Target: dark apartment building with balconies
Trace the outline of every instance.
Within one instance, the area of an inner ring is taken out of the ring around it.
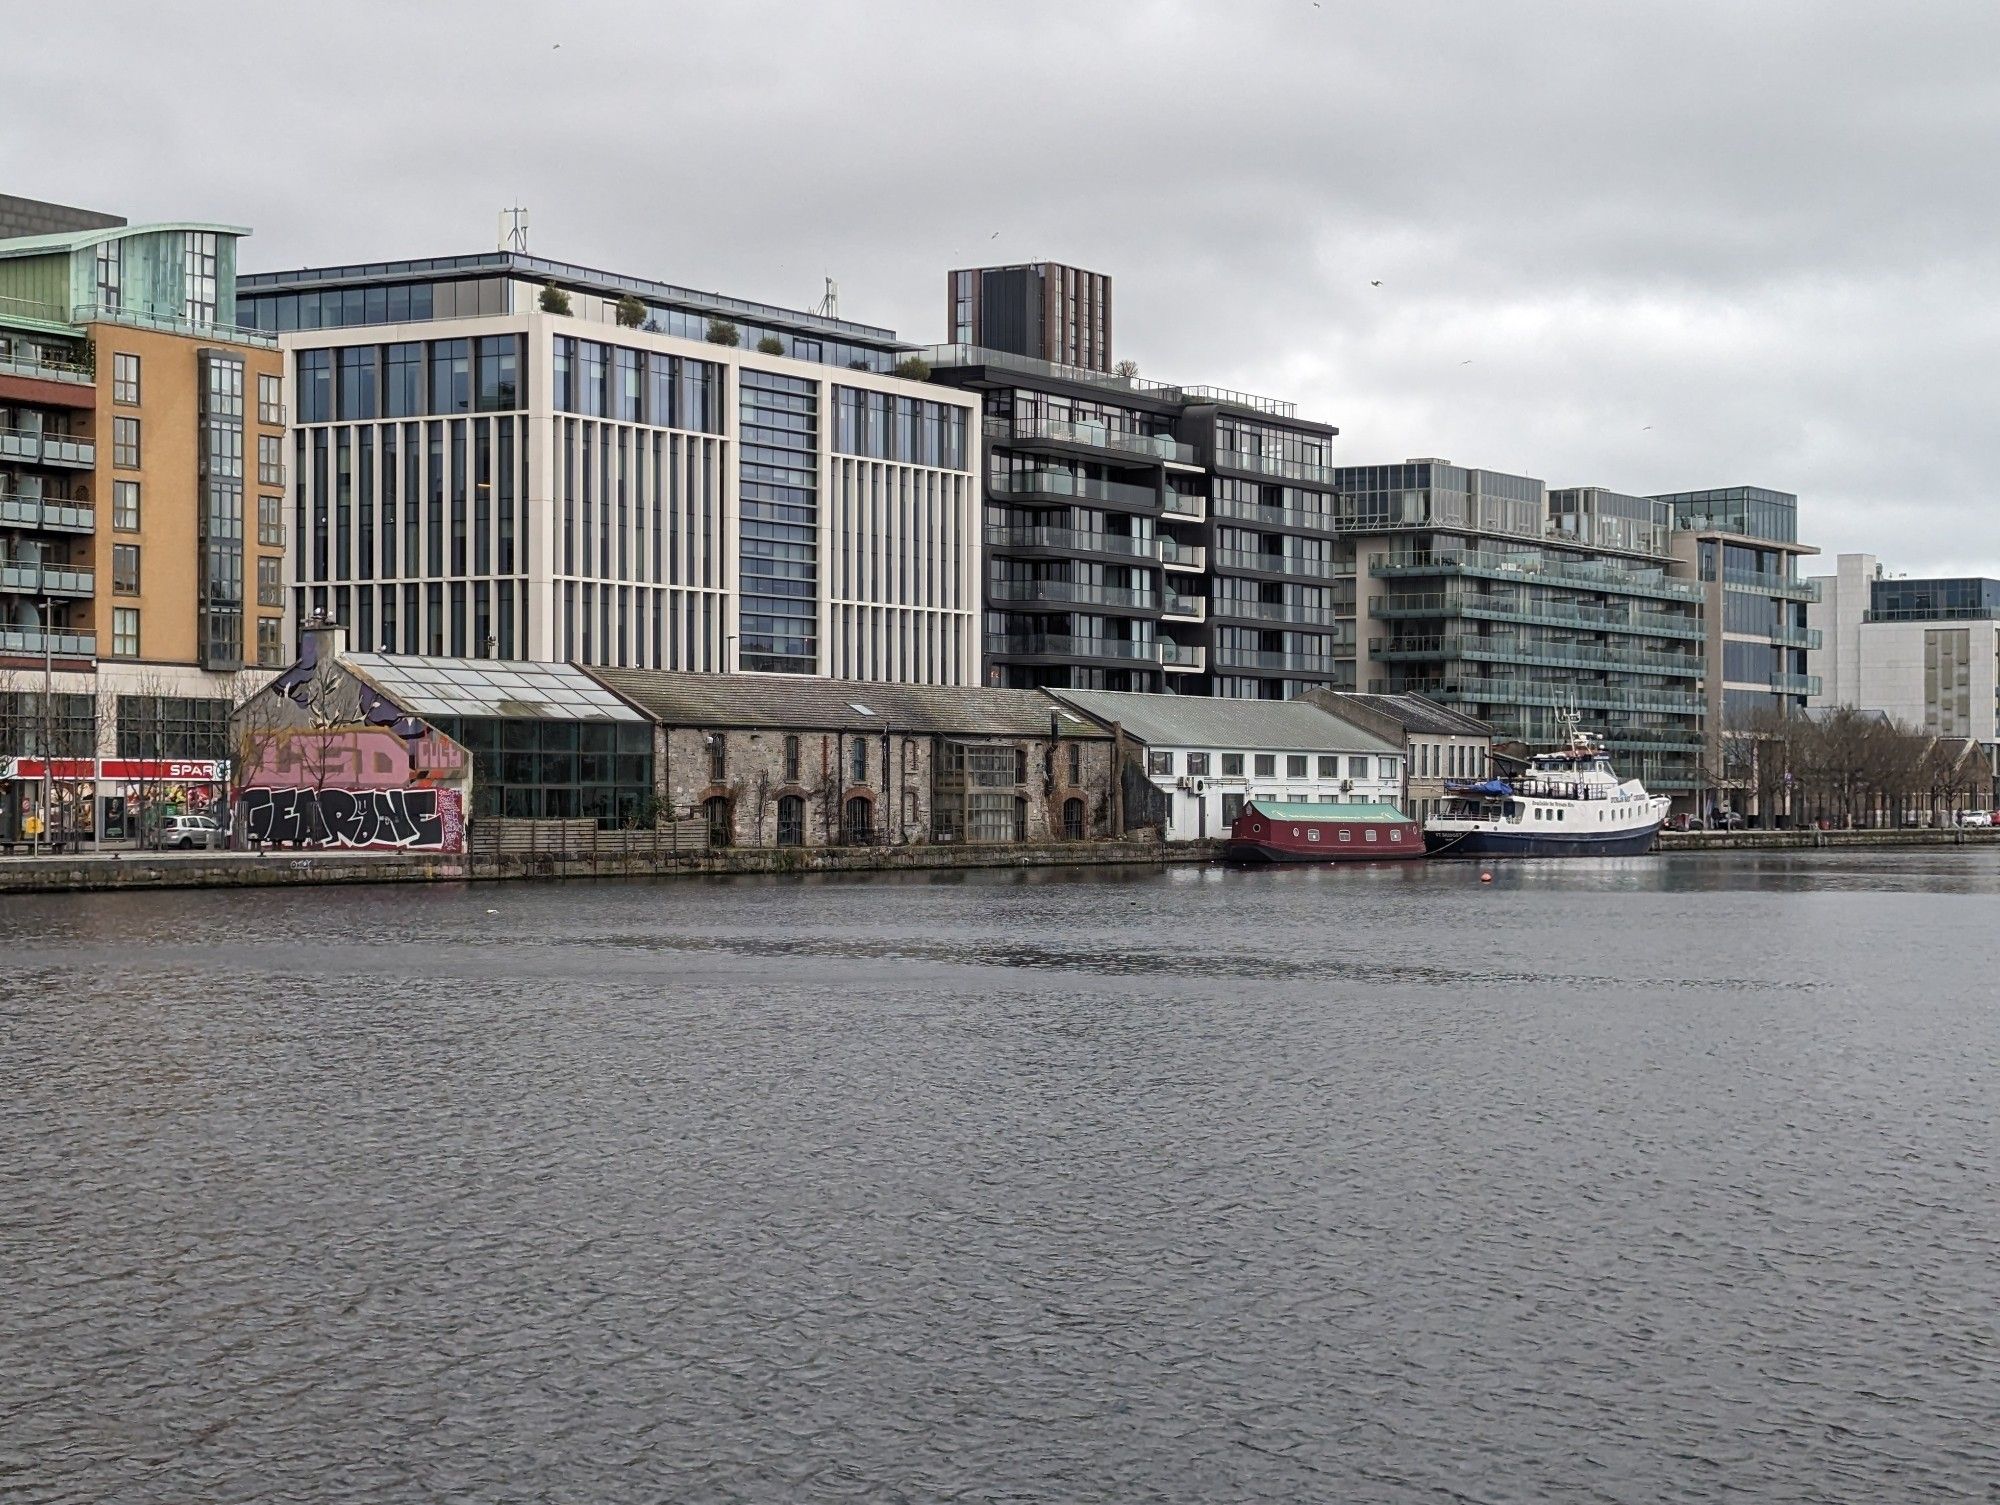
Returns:
[[[1290,404],[1242,393],[1082,371],[1003,351],[960,345],[927,352],[934,380],[980,394],[984,407],[985,682],[1002,686],[1155,691],[1278,699],[1335,679],[1339,589],[1332,531],[1314,527],[1332,507],[1331,426],[1298,418]]]

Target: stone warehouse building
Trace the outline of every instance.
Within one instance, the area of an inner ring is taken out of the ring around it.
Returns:
[[[722,675],[593,668],[595,679],[656,720],[656,766],[662,814],[703,816],[713,845],[796,847],[1081,840],[1123,834],[1111,734],[1038,691],[878,684],[754,674]]]

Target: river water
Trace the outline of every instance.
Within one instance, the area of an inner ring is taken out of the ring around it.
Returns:
[[[153,894],[0,900],[0,1498],[27,1501],[1907,1501],[2000,1499],[2000,1132],[1995,1126],[1997,853],[1678,856],[1607,864],[1430,865],[1368,870],[1101,872]]]

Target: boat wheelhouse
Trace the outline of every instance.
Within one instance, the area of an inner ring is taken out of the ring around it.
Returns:
[[[1333,804],[1251,800],[1241,807],[1223,851],[1226,860],[1242,863],[1310,863],[1401,860],[1423,857],[1425,850],[1422,828],[1393,805],[1378,803]]]
[[[1535,755],[1522,775],[1513,780],[1499,779],[1449,784],[1441,810],[1424,825],[1427,850],[1439,856],[1589,856],[1640,855],[1650,850],[1671,803],[1667,797],[1649,795],[1639,780],[1619,780],[1599,738],[1577,729],[1572,722],[1568,743],[1563,749]]]

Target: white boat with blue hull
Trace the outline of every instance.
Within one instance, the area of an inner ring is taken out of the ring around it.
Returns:
[[[1551,857],[1640,855],[1650,850],[1671,804],[1667,797],[1649,795],[1639,780],[1618,780],[1599,738],[1571,727],[1568,745],[1560,751],[1537,754],[1517,779],[1448,784],[1442,809],[1425,822],[1426,847],[1431,856],[1528,856]]]

